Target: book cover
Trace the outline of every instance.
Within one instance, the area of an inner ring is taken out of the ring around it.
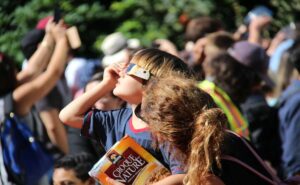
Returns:
[[[161,163],[142,147],[137,143],[129,136],[125,136],[110,149],[93,167],[89,172],[89,175],[98,181],[101,185],[107,185],[106,177],[109,177],[127,185],[144,185],[152,183],[166,176],[170,175],[170,173]]]

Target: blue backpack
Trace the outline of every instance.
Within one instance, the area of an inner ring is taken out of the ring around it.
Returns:
[[[54,162],[53,158],[49,152],[42,146],[40,142],[36,140],[35,136],[26,124],[20,121],[17,116],[13,115],[15,114],[11,112],[9,114],[5,113],[5,118],[3,122],[1,122],[0,132],[1,144],[3,155],[3,159],[5,166],[7,172],[9,177],[9,180],[17,184],[31,185],[36,184],[43,175],[50,170]]]

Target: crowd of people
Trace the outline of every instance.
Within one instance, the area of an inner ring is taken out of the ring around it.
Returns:
[[[104,57],[94,60],[75,57],[66,35],[67,26],[61,20],[56,24],[50,16],[40,20],[35,28],[23,37],[21,44],[25,58],[22,70],[18,70],[14,62],[4,53],[0,53],[0,122],[5,122],[7,115],[12,112],[30,128],[42,127],[36,135],[40,142],[54,158],[53,166],[36,182],[31,185],[62,185],[67,184],[90,185],[98,183],[87,174],[94,164],[118,141],[127,135],[131,137],[170,170],[170,175],[154,182],[155,185],[176,185],[180,184],[193,185],[235,185],[300,184],[296,177],[300,174],[300,145],[297,139],[300,134],[300,90],[300,24],[292,23],[278,31],[274,38],[265,38],[264,33],[272,22],[272,15],[264,6],[250,12],[255,14],[259,10],[265,12],[246,18],[245,25],[241,25],[234,34],[224,29],[223,23],[215,18],[203,16],[191,19],[186,26],[185,35],[185,47],[181,52],[172,41],[162,38],[154,39],[151,47],[142,46],[138,39],[125,37],[122,33],[112,33],[104,39],[101,47]],[[2,148],[0,162],[0,185],[23,184],[16,180],[2,155]],[[118,185],[123,184],[112,179],[108,179],[111,184]]]

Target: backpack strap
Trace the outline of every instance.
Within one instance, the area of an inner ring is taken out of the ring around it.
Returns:
[[[9,115],[12,111],[13,113],[14,107],[13,109],[14,105],[13,99],[12,94],[13,93],[8,93],[10,94],[7,94],[3,96],[4,104],[4,114],[7,115]]]
[[[0,97],[0,122],[3,122],[5,118],[5,116],[9,115],[9,113],[13,111],[13,106],[14,106],[13,104],[12,93],[11,93],[4,95]]]
[[[273,185],[277,185],[278,183],[275,182],[269,178],[265,176],[247,164],[236,158],[228,155],[223,155],[221,158],[226,160],[234,162],[242,166],[256,175],[263,179],[269,183]]]
[[[282,182],[273,172],[265,163],[261,158],[256,152],[244,138],[237,134],[229,130],[226,130],[226,131],[231,133],[240,138],[241,140],[250,151],[253,155],[259,162],[269,174],[272,178],[273,180],[273,184],[280,184]],[[249,167],[245,167],[250,170],[251,167],[248,165],[247,166]],[[255,170],[256,169],[251,168],[258,173],[260,173]],[[231,157],[229,158],[235,158],[233,157],[229,156]]]
[[[293,176],[288,178],[284,181],[285,183],[280,184],[283,185],[299,185],[300,183],[300,176]]]
[[[1,128],[6,116],[10,114],[13,110],[13,104],[12,93],[10,93],[0,97],[0,130],[3,128]],[[3,158],[3,152],[2,148],[1,139],[0,140],[0,184],[10,185],[14,185],[12,183],[8,181],[8,171],[6,170]]]

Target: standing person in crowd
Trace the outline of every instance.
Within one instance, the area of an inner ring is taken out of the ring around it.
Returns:
[[[18,118],[32,128],[35,122],[33,114],[33,105],[39,100],[49,93],[59,79],[64,70],[66,64],[69,47],[65,33],[65,29],[61,20],[57,25],[51,20],[47,23],[46,33],[43,40],[32,57],[29,59],[28,68],[18,73],[13,61],[9,60],[4,54],[0,54],[0,85],[0,95],[3,107],[1,107],[1,120],[2,122],[7,111],[11,111],[6,105],[10,104],[6,101],[13,102],[13,111]],[[2,174],[0,178],[6,182],[14,182],[14,180],[10,174],[8,174],[8,179],[2,179],[6,176]],[[44,57],[50,60],[38,60],[43,57]],[[44,72],[42,66],[46,66]]]
[[[249,128],[251,136],[251,140],[254,145],[263,159],[271,163],[273,167],[278,171],[280,167],[281,146],[279,134],[279,127],[278,121],[277,110],[273,108],[268,105],[262,87],[266,85],[270,87],[274,87],[274,82],[270,78],[267,73],[268,69],[269,59],[268,55],[262,47],[256,44],[251,43],[247,41],[239,41],[234,46],[229,49],[229,53],[236,61],[252,70],[253,76],[251,80],[251,88],[249,96],[245,99],[247,100],[241,104],[241,108],[243,113],[249,124]]]
[[[197,80],[200,81],[204,79],[205,77],[204,71],[202,66],[204,61],[209,59],[213,57],[219,53],[225,51],[229,48],[234,44],[234,40],[231,34],[228,33],[224,31],[219,31],[212,33],[208,34],[204,37],[197,40],[194,45],[192,55],[193,55],[193,59],[196,64],[193,68]]]
[[[300,47],[297,47],[290,53],[289,60],[294,66],[298,72],[298,79],[294,80],[287,88],[282,94],[278,101],[279,106],[279,110],[278,115],[279,113],[280,127],[280,135],[281,137],[283,154],[281,159],[282,161],[282,166],[284,171],[284,175],[288,177],[295,175],[300,175],[300,145],[299,143],[300,127],[299,123],[300,119],[300,108],[299,110],[300,102],[300,79],[299,75],[300,69]]]
[[[92,168],[94,163],[96,162],[92,155],[82,152],[80,153],[67,155],[55,162],[53,175],[52,180],[53,178],[53,185],[94,185],[96,184],[94,180],[90,177],[88,173],[91,168]]]
[[[272,175],[267,172],[261,159],[251,152],[253,149],[248,142],[232,132],[224,129],[224,127],[227,123],[226,115],[216,105],[210,95],[197,87],[197,81],[187,79],[176,75],[160,78],[156,78],[150,81],[144,92],[141,108],[140,117],[147,122],[157,144],[167,140],[175,149],[177,157],[181,160],[186,161],[187,175],[183,184],[192,185],[221,185],[225,184],[236,185],[255,185],[253,184],[265,185],[270,184],[268,180],[275,182]],[[254,169],[266,177],[267,181],[244,166],[234,161],[228,160],[224,156],[231,156]]]
[[[228,128],[233,131],[242,136],[249,138],[250,136],[247,120],[244,117],[241,111],[240,106],[241,103],[244,102],[249,95],[251,91],[251,83],[253,75],[253,71],[247,67],[244,66],[238,62],[230,55],[226,52],[220,54],[207,60],[203,63],[203,67],[205,74],[206,80],[199,83],[199,87],[209,93],[212,97],[218,106],[223,110],[227,117],[229,122]]]
[[[242,23],[234,34],[234,36],[235,40],[239,41],[246,40],[252,43],[260,45],[264,48],[266,49],[268,48],[270,43],[270,39],[269,38],[265,38],[268,27],[272,21],[273,17],[273,12],[268,7],[261,5],[259,5],[249,11],[244,20],[243,25]]]
[[[47,95],[35,103],[35,107],[38,112],[40,117],[43,124],[46,129],[47,134],[53,146],[53,149],[56,149],[56,154],[60,154],[59,155],[68,153],[68,145],[66,129],[63,124],[59,119],[58,115],[60,110],[71,100],[71,93],[68,87],[64,74],[63,72],[56,84]],[[22,40],[21,44],[23,52],[27,60],[31,58],[35,51],[41,43],[42,40],[47,31],[45,26],[52,17],[48,16],[40,20],[37,25],[35,29],[31,30]],[[23,63],[23,65],[26,70],[28,67],[30,67]],[[38,60],[45,60],[42,55]],[[69,60],[70,53],[69,51],[67,61]],[[43,68],[39,69],[43,71]],[[48,42],[53,42],[52,40]]]
[[[204,75],[202,67],[202,61],[203,63],[205,57],[204,52],[201,52],[204,47],[205,43],[205,38],[208,34],[223,30],[223,26],[221,22],[218,20],[210,17],[204,16],[202,17],[197,17],[190,20],[187,24],[184,37],[185,41],[185,48],[180,54],[181,57],[195,73],[196,77],[200,80],[204,79]],[[194,56],[194,49],[199,50],[196,54],[196,56]]]
[[[275,82],[276,82],[276,86],[273,91],[271,99],[275,104],[281,94],[288,86],[292,80],[297,79],[298,73],[294,66],[288,59],[291,51],[295,48],[299,47],[300,42],[300,21],[295,23],[290,23],[290,25],[283,28],[277,33],[272,42],[277,42],[278,47],[274,47],[273,53],[270,53],[270,63],[269,72],[272,76]]]
[[[151,77],[159,77],[167,75],[172,71],[189,75],[189,71],[186,64],[178,58],[168,53],[155,49],[145,49],[135,53],[129,64],[112,65],[106,68],[104,72],[104,79],[94,88],[73,101],[60,112],[60,119],[65,123],[78,128],[82,128],[82,134],[86,136],[97,140],[102,143],[107,151],[118,141],[126,135],[130,136],[155,157],[171,170],[172,175],[161,180],[160,184],[174,184],[181,183],[184,176],[183,166],[180,161],[173,158],[174,154],[167,143],[162,144],[159,150],[155,150],[152,146],[151,134],[148,129],[148,124],[138,118],[134,112],[138,105],[141,103],[143,95],[143,88]],[[95,103],[99,99],[113,90],[114,94],[128,103],[132,108],[124,108],[117,110],[109,111],[93,110],[86,113]]]

